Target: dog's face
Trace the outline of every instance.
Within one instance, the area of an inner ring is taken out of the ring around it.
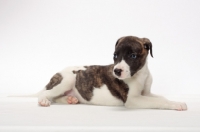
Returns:
[[[115,47],[114,57],[114,61],[115,65],[113,69],[113,75],[117,78],[121,80],[128,78],[130,78],[138,71],[143,67],[146,61],[146,58],[148,54],[149,50],[152,57],[153,57],[152,52],[152,45],[149,39],[145,38],[140,38],[132,36],[125,36],[127,37],[123,37],[118,40]]]

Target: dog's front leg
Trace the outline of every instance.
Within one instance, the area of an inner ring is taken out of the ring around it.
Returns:
[[[178,110],[182,111],[183,110],[187,110],[187,107],[185,103],[176,102],[170,101],[160,96],[158,96],[151,94],[150,89],[152,81],[152,79],[151,78],[147,78],[147,81],[145,85],[140,85],[143,84],[137,81],[132,81],[131,84],[132,87],[129,90],[127,101],[125,103],[125,107],[129,108],[142,109],[165,109]],[[141,94],[143,90],[144,92],[145,93]]]
[[[142,96],[138,96],[128,97],[128,98],[125,104],[125,107],[129,108],[138,109],[166,109],[177,110],[181,111],[183,110],[187,110],[187,107],[185,103],[183,103],[175,102],[160,98],[151,97],[147,96],[144,96],[140,95]]]
[[[150,72],[146,79],[144,86],[144,87],[141,94],[144,96],[154,97],[163,99],[167,100],[165,97],[151,93],[151,87],[153,80],[151,73]]]

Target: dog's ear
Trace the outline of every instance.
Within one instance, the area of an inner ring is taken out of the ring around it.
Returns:
[[[121,38],[119,38],[116,43],[115,46],[115,48],[118,44]]]
[[[153,54],[152,51],[153,53],[152,49],[152,45],[151,41],[147,38],[143,38],[143,44],[145,49],[150,50],[150,54],[153,58]]]
[[[124,37],[122,37],[118,39],[115,45],[116,48],[119,43]]]
[[[119,39],[118,39],[115,45],[115,48],[119,42]]]

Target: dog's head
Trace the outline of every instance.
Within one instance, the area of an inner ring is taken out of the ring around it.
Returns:
[[[153,57],[152,50],[152,45],[149,39],[145,38],[140,38],[132,36],[127,36],[121,38],[116,42],[114,56],[114,61],[115,65],[113,69],[113,75],[117,78],[121,80],[128,78],[130,78],[138,71],[143,67],[146,61],[146,57],[147,57],[149,50],[152,57]]]

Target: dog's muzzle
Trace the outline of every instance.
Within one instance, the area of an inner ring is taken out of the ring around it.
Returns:
[[[119,76],[120,78],[122,70],[123,69],[119,69],[118,68],[114,69],[114,71],[115,75]]]

